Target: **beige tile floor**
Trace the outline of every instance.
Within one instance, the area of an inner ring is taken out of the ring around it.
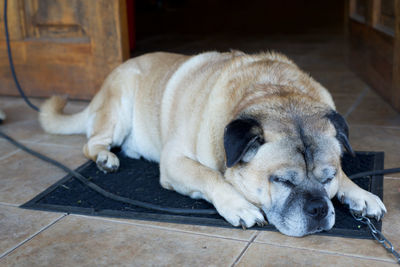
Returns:
[[[71,215],[20,209],[19,205],[29,200],[65,175],[62,171],[38,160],[0,139],[0,266],[163,266],[296,266],[341,265],[358,266],[395,266],[393,257],[374,241],[322,236],[309,236],[302,238],[294,238],[271,232],[175,224]],[[250,52],[268,48],[280,50],[290,55],[298,64],[309,72],[332,92],[339,111],[346,115],[350,124],[351,142],[356,150],[386,151],[386,167],[400,166],[400,115],[381,99],[373,90],[345,66],[345,44],[341,38],[328,38],[319,36],[307,38],[276,38],[272,40],[264,37],[233,38],[205,39],[200,42],[194,41],[164,49],[189,53],[209,49],[239,48]],[[30,110],[18,97],[0,97],[0,106],[9,116],[0,129],[26,145],[63,162],[74,169],[85,161],[80,150],[86,139],[81,136],[54,136],[43,133],[38,124],[35,112]],[[383,232],[400,252],[400,174],[385,176],[384,183],[384,199],[388,212],[383,221]],[[88,103],[73,101],[67,107],[67,112],[77,112]],[[39,104],[43,100],[33,99],[34,104]]]

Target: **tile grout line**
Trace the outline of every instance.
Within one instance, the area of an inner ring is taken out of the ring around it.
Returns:
[[[12,248],[0,255],[0,260],[4,258],[23,245],[34,238],[35,237],[49,228],[67,216],[69,215],[67,214],[63,214],[63,215],[56,219],[52,222],[41,229],[29,237]]]
[[[91,216],[75,214],[70,214],[70,216],[87,218],[89,219],[93,219],[116,223],[131,225],[145,228],[156,229],[165,231],[169,231],[179,233],[189,234],[215,238],[223,239],[227,240],[244,242],[248,242],[248,240],[244,239],[229,237],[210,234],[204,233],[196,232],[185,230],[176,229],[172,228],[155,225],[146,225],[138,223],[132,222],[118,221],[120,220],[114,220],[102,217]]]
[[[16,149],[11,152],[10,152],[7,154],[1,157],[0,156],[0,161],[3,160],[4,160],[14,155],[20,151],[22,150],[18,148],[16,148]]]
[[[249,247],[254,241],[258,235],[259,235],[260,231],[257,231],[251,239],[246,245],[244,248],[232,264],[231,267],[232,267],[236,266],[243,256],[248,249]]]
[[[17,141],[24,145],[28,145],[45,146],[51,147],[68,148],[74,148],[79,149],[82,147],[77,145],[76,146],[72,146],[60,144],[46,143],[40,143],[41,141],[41,139],[40,139],[36,141]],[[16,148],[16,149],[9,153],[1,157],[0,156],[0,161],[8,158],[21,151],[24,151],[19,148]],[[31,147],[28,148],[32,149]]]
[[[46,144],[45,139],[40,139],[37,141],[21,141],[21,143],[29,145],[36,145],[51,146],[60,147],[71,148],[75,148],[79,149],[83,146],[81,145],[69,145],[63,144],[51,143],[47,143]]]
[[[0,206],[1,206],[16,207],[17,209],[20,205],[19,204],[15,204],[3,202],[0,202]]]
[[[353,104],[347,111],[344,115],[344,118],[346,118],[358,107],[361,102],[365,97],[366,95],[370,90],[371,89],[367,86],[358,96],[354,103]]]
[[[382,262],[391,263],[396,263],[394,262],[389,260],[381,259],[382,258],[367,257],[351,254],[347,254],[343,253],[324,250],[320,250],[311,248],[297,247],[285,245],[281,245],[273,243],[271,243],[263,241],[256,241],[253,243],[269,245],[271,246],[283,248],[298,249],[296,250],[310,251],[323,254],[333,255],[345,257],[362,259],[365,260],[369,260]]]
[[[384,176],[384,179],[396,180],[400,180],[400,177],[386,176]]]

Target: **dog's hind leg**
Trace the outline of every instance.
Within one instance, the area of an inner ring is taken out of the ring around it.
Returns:
[[[83,148],[83,152],[87,158],[91,159],[96,162],[98,168],[105,173],[118,171],[119,166],[119,159],[114,153],[110,152],[111,147],[115,145],[115,141],[113,139],[117,121],[117,117],[113,119],[113,114],[106,112],[102,110],[97,112],[93,126],[93,131],[91,134],[87,143]]]

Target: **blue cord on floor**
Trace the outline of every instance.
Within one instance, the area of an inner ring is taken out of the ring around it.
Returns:
[[[34,110],[39,112],[39,108],[30,102],[28,98],[26,96],[20,85],[16,74],[12,57],[9,34],[8,26],[7,9],[7,0],[4,0],[4,21],[5,33],[7,48],[9,63],[14,82],[21,96],[28,105],[29,106]]]

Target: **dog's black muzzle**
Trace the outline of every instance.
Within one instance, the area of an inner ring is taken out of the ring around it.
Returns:
[[[307,200],[304,206],[304,210],[305,214],[313,219],[318,221],[323,219],[327,216],[328,212],[328,205],[325,199],[321,197],[317,197],[319,198],[314,198]]]

